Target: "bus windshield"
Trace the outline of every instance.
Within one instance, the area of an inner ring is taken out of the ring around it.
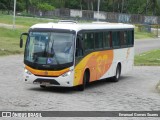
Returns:
[[[73,53],[74,45],[74,34],[70,33],[66,33],[50,32],[30,32],[29,35],[26,46],[25,55],[25,60],[32,63],[40,64],[57,65],[65,64],[73,62]]]

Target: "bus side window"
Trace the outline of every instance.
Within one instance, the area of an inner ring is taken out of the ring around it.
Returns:
[[[127,37],[126,32],[127,31],[120,31],[120,42],[122,47],[125,47],[127,44],[127,40],[126,35]]]
[[[110,48],[110,38],[111,40],[110,33],[108,32],[104,32],[103,36],[104,34],[103,47],[106,48]]]
[[[103,32],[96,32],[95,35],[95,48],[100,48],[98,49],[103,48]]]
[[[85,50],[94,49],[94,34],[92,33],[85,33],[84,35],[85,49]]]
[[[112,42],[113,48],[119,48],[120,46],[119,32],[115,31],[113,32],[112,33]]]
[[[128,46],[132,46],[133,44],[133,38],[134,40],[133,35],[133,31],[129,30],[131,31],[127,31],[127,42]]]

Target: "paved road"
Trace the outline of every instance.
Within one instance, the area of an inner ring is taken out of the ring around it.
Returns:
[[[157,39],[149,39],[139,40],[135,40],[135,53],[138,54],[148,51],[154,49],[160,49],[160,38],[155,38]]]
[[[117,83],[108,82],[104,81],[89,85],[84,92],[79,92],[73,89],[61,88],[54,88],[42,89],[37,86],[26,84],[22,81],[23,61],[21,55],[16,56],[0,57],[0,67],[1,71],[0,74],[0,79],[1,83],[0,84],[0,110],[59,110],[103,110],[101,111],[108,110],[160,110],[160,94],[157,93],[155,86],[160,79],[160,67],[134,67],[134,70],[129,74],[122,76],[121,80]]]
[[[160,110],[160,95],[155,88],[156,85],[160,79],[160,67],[135,67],[131,73],[124,75],[118,83],[114,83],[107,81],[103,81],[89,85],[84,92],[79,92],[74,89],[60,88],[53,88],[42,89],[37,86],[26,84],[22,81],[23,61],[23,56],[21,55],[14,56],[0,57],[0,82],[1,80],[0,87],[0,110],[36,110],[61,111],[65,110],[74,111],[84,110],[85,111],[121,111],[125,110],[134,111],[139,110],[137,111],[150,110]],[[137,120],[143,120],[146,118],[137,118]],[[110,118],[103,118],[106,120],[110,120]],[[121,120],[128,120],[126,117]],[[154,120],[158,120],[156,117]],[[120,120],[118,117],[117,120]]]

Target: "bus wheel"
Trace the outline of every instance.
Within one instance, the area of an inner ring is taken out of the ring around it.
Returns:
[[[78,90],[80,91],[84,91],[84,90],[86,86],[87,81],[89,81],[89,71],[85,71],[83,78],[83,82],[82,85],[78,86]]]
[[[113,78],[113,82],[118,82],[120,78],[121,72],[121,68],[120,64],[118,64],[116,70],[116,74]]]
[[[41,88],[46,88],[46,86],[44,85],[40,85]]]

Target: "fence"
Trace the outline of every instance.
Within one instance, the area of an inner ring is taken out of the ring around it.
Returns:
[[[66,9],[57,9],[53,11],[49,11],[45,12],[44,11],[40,12],[40,11],[34,8],[30,8],[30,13],[37,16],[49,17],[50,18],[56,17],[69,18],[78,19],[93,20],[97,20],[111,22],[118,22],[125,23],[140,24],[153,25],[160,24],[160,17],[154,16],[147,16],[135,14],[123,14],[119,13],[105,12],[101,12],[100,10],[99,15],[97,11],[82,10]]]
[[[153,36],[160,37],[160,25],[150,25],[142,24],[138,24],[137,26],[136,24],[136,29],[140,32],[147,32],[152,33]]]

